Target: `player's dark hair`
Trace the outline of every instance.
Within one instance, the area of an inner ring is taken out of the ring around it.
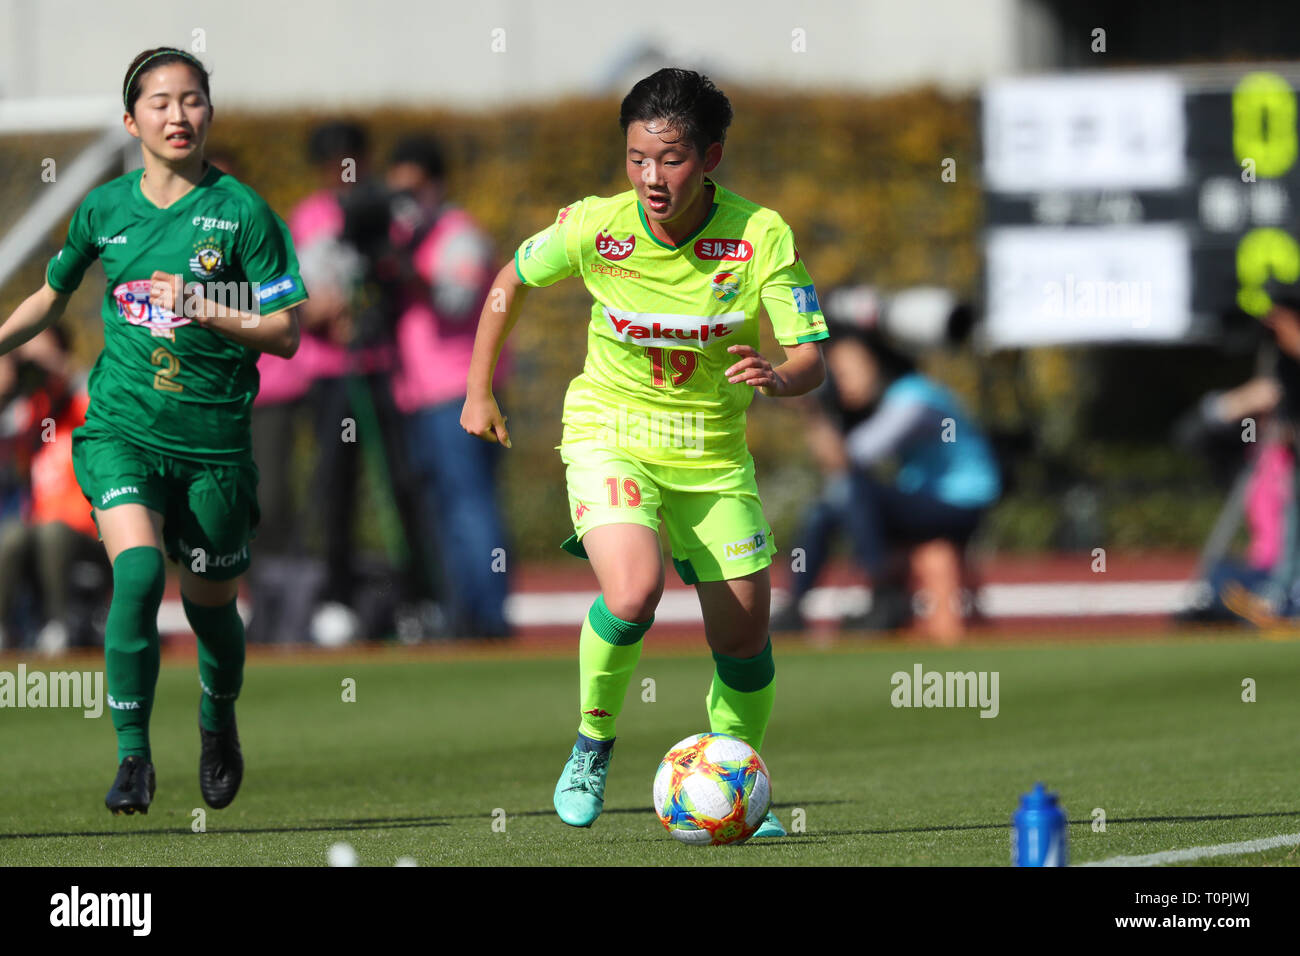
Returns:
[[[135,57],[128,68],[123,85],[123,101],[126,111],[133,114],[135,104],[141,94],[142,79],[157,68],[174,63],[183,63],[190,67],[199,77],[199,83],[206,99],[211,103],[209,80],[209,72],[198,59],[191,54],[173,47],[161,47],[143,51]]]
[[[390,156],[389,162],[390,166],[408,163],[414,164],[424,171],[429,178],[436,181],[444,180],[446,173],[446,161],[445,152],[439,140],[431,135],[425,134],[405,138],[398,143]]]
[[[343,157],[359,158],[368,151],[368,137],[364,128],[357,124],[349,121],[332,121],[315,127],[310,134],[307,149],[309,160],[314,164],[320,164],[337,160]]]
[[[722,143],[734,115],[729,100],[707,77],[697,72],[674,68],[664,68],[636,83],[623,100],[620,109],[620,125],[625,135],[632,123],[661,119],[676,133],[679,141],[685,140],[693,144],[701,156],[714,143]]]

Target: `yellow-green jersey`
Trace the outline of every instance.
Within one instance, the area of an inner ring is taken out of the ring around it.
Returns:
[[[748,460],[745,411],[753,399],[754,386],[729,383],[724,371],[742,358],[727,348],[738,343],[759,349],[759,310],[764,309],[781,346],[827,339],[826,323],[811,279],[797,250],[791,230],[778,214],[714,184],[713,204],[697,231],[676,246],[653,236],[634,190],[610,198],[590,197],[561,209],[554,224],[522,243],[514,259],[522,283],[541,288],[569,276],[581,276],[593,299],[585,369],[569,386],[564,409],[564,443],[616,443],[638,459],[662,464],[711,466]]]

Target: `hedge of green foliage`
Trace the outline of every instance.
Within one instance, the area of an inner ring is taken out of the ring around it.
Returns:
[[[736,116],[716,178],[735,192],[779,211],[791,226],[814,279],[822,291],[841,283],[869,281],[888,289],[923,283],[944,284],[966,298],[978,290],[980,209],[975,101],[919,90],[890,96],[777,95],[730,91]],[[352,116],[370,129],[377,166],[405,134],[433,132],[445,142],[450,160],[450,192],[494,237],[503,263],[520,241],[553,220],[557,208],[585,195],[607,195],[628,189],[615,99],[574,99],[548,105],[471,114],[432,110],[380,110]],[[566,382],[582,368],[589,303],[580,283],[571,281],[530,295],[527,310],[510,341],[515,371],[501,397],[515,444],[506,457],[503,492],[518,556],[550,557],[569,530],[562,466],[556,451]],[[1066,454],[1080,439],[1081,413],[1090,398],[1078,356],[1067,349],[1044,349],[979,357],[969,352],[934,354],[924,365],[954,388],[992,427],[1033,430],[1042,447]],[[327,116],[281,113],[233,115],[220,109],[208,144],[283,215],[320,185],[304,154],[308,131]],[[779,545],[788,546],[802,505],[818,483],[798,434],[800,416],[788,403],[757,397],[750,414],[749,435],[767,508]],[[982,540],[988,547],[1033,548],[1051,545],[1059,515],[1042,482],[1030,481],[998,508]],[[1140,499],[1123,505],[1115,536],[1153,546],[1196,543],[1217,491],[1202,483],[1176,523],[1145,512]],[[90,358],[98,349],[98,283],[89,281],[73,302],[78,353]],[[44,261],[33,263],[0,293],[0,309],[9,310],[40,281]],[[946,159],[955,160],[955,182],[941,176]],[[764,348],[779,357],[779,350],[765,328]],[[52,236],[42,258],[56,251],[60,237]]]

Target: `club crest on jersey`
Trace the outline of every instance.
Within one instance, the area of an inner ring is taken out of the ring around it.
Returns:
[[[192,273],[203,279],[209,279],[215,276],[222,268],[224,264],[224,251],[218,242],[214,239],[207,239],[195,246],[195,252],[189,261],[189,266]]]
[[[754,255],[753,245],[745,239],[715,238],[697,239],[694,245],[694,254],[698,259],[720,261],[725,260],[743,262],[749,261]]]
[[[149,328],[152,335],[161,337],[174,338],[174,329],[189,323],[191,320],[154,304],[150,300],[151,279],[138,279],[121,284],[114,288],[113,295],[117,305],[119,314],[130,324]]]
[[[730,272],[720,272],[713,277],[711,283],[711,290],[714,297],[719,301],[728,302],[735,298],[739,290],[739,281],[735,274]]]
[[[635,234],[629,234],[627,238],[622,240],[616,239],[603,229],[596,236],[595,244],[596,252],[604,258],[613,261],[626,259],[633,251],[635,244]]]

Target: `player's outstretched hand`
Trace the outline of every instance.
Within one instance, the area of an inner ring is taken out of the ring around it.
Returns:
[[[741,360],[726,370],[728,381],[733,384],[744,383],[756,388],[762,388],[763,392],[770,396],[781,395],[785,390],[786,382],[766,359],[751,346],[743,345],[728,346],[727,352],[741,356]]]
[[[505,424],[506,419],[501,413],[494,397],[489,395],[484,398],[467,397],[460,420],[461,425],[465,431],[486,441],[499,443],[508,448],[512,447]]]

